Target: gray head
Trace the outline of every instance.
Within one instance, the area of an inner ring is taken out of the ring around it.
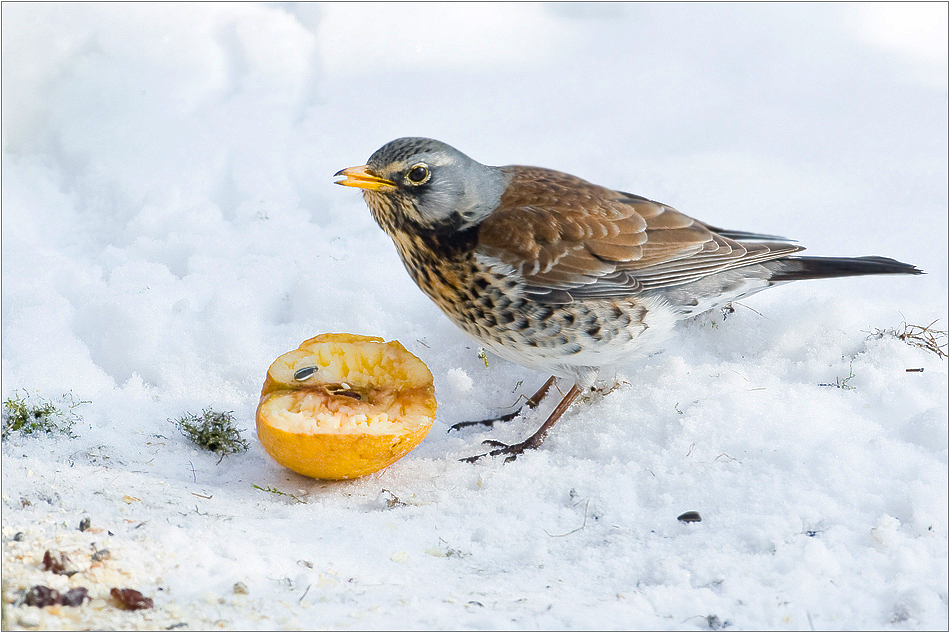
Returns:
[[[368,204],[381,225],[408,220],[425,229],[441,230],[448,229],[460,230],[477,224],[497,207],[510,177],[497,168],[483,165],[448,145],[436,140],[417,137],[408,137],[395,140],[383,146],[372,155],[366,166],[347,169],[337,173],[348,177],[337,184],[362,188]],[[403,218],[381,216],[401,213]]]

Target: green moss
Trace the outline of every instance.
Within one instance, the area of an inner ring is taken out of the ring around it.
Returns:
[[[43,432],[49,434],[56,433],[76,437],[72,430],[73,425],[82,418],[73,410],[79,406],[90,402],[76,399],[74,395],[70,393],[64,395],[60,406],[36,394],[30,394],[26,389],[20,389],[3,402],[2,425],[2,439],[6,439],[12,432],[27,435]]]
[[[206,409],[199,415],[187,414],[174,422],[184,436],[201,448],[219,454],[223,459],[224,455],[247,451],[249,447],[247,442],[241,437],[240,431],[234,426],[232,412],[216,412],[210,409]]]
[[[306,503],[296,496],[292,494],[283,492],[273,487],[264,488],[255,484],[253,488],[276,495],[281,496],[288,497],[292,499],[297,503]]]

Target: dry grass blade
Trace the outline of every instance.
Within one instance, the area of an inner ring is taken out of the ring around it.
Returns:
[[[948,332],[944,330],[933,329],[936,319],[926,326],[921,326],[902,322],[899,328],[876,329],[868,337],[881,338],[885,336],[891,336],[908,344],[936,354],[939,358],[944,359],[948,358]]]
[[[941,358],[948,358],[947,348],[948,331],[933,329],[933,325],[938,321],[935,320],[926,326],[915,325],[902,322],[902,331],[894,333],[897,338],[909,344],[926,350],[936,354]]]

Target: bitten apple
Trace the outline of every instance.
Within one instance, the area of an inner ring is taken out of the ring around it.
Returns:
[[[348,479],[370,474],[390,465],[408,453],[425,438],[434,420],[436,407],[432,374],[421,360],[409,352],[397,341],[384,342],[381,338],[346,334],[324,334],[303,342],[298,349],[282,355],[270,365],[262,390],[256,418],[258,436],[266,451],[280,464],[302,475],[322,479]]]

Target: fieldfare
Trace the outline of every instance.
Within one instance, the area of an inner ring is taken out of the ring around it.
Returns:
[[[385,145],[372,155],[366,165],[341,170],[338,184],[360,188],[373,217],[393,241],[410,276],[456,325],[497,356],[552,376],[528,403],[535,405],[557,377],[571,378],[574,384],[540,428],[523,442],[509,445],[489,440],[490,455],[506,455],[508,460],[540,444],[552,426],[582,391],[593,386],[601,369],[616,367],[658,349],[679,320],[690,318],[756,292],[788,281],[872,274],[919,274],[917,267],[884,257],[796,257],[803,248],[774,236],[720,229],[693,219],[664,204],[636,195],[603,187],[565,173],[537,167],[483,165],[442,142],[425,138],[400,138]]]

